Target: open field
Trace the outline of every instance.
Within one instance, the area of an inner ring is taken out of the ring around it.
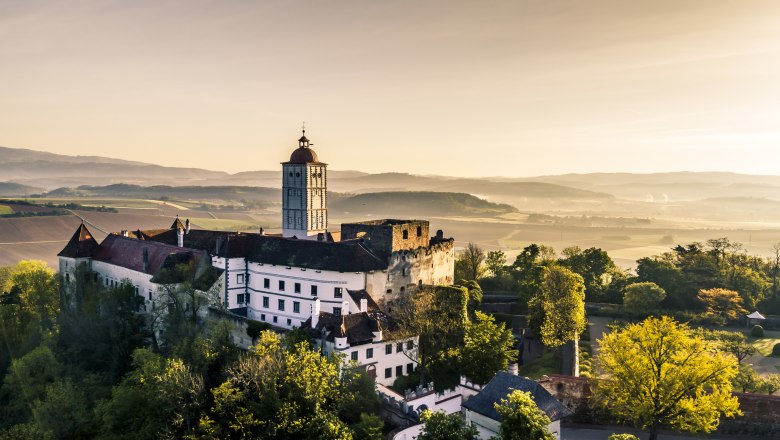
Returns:
[[[14,214],[14,210],[9,206],[5,205],[0,205],[0,215]]]

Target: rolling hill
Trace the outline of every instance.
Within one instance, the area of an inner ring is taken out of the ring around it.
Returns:
[[[510,205],[493,203],[465,193],[429,192],[390,192],[366,193],[331,201],[329,208],[338,213],[353,215],[365,215],[382,217],[407,216],[418,217],[437,216],[491,217],[514,212],[518,210]]]

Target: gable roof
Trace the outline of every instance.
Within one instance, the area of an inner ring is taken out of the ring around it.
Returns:
[[[329,313],[321,312],[315,332],[320,335],[324,334],[327,340],[333,342],[336,337],[346,337],[348,343],[352,346],[372,342],[376,331],[391,331],[397,329],[397,323],[387,314],[378,310],[338,316]],[[311,324],[311,318],[304,323],[303,328],[310,328]]]
[[[572,414],[570,410],[555,398],[537,382],[527,378],[513,375],[506,372],[499,372],[480,392],[463,403],[463,407],[497,421],[501,421],[501,416],[496,410],[494,404],[499,402],[515,390],[530,392],[531,396],[538,407],[547,414],[551,421],[555,421]]]
[[[99,246],[91,233],[82,222],[69,241],[59,254],[57,255],[61,257],[78,258],[91,257],[93,253]]]
[[[765,320],[766,318],[761,314],[757,311],[754,312],[748,315],[746,315],[747,318],[752,319]]]
[[[198,260],[209,257],[204,251],[182,248],[154,241],[136,239],[110,233],[93,254],[93,260],[108,263],[129,269],[137,272],[141,272],[153,275],[157,273],[164,267],[183,262]],[[143,260],[144,250],[148,255],[148,266],[145,272]]]

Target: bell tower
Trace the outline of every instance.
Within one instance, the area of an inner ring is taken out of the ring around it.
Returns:
[[[296,237],[300,239],[316,239],[317,234],[326,232],[328,223],[327,212],[327,164],[320,162],[314,150],[310,148],[310,141],[305,135],[305,127],[297,147],[292,153],[288,162],[281,163],[283,167],[282,174],[283,204],[282,215],[283,237]]]

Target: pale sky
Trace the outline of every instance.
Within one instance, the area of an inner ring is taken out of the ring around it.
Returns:
[[[295,145],[304,119],[315,150],[334,169],[476,176],[525,176],[571,172],[713,170],[780,175],[780,1],[657,0],[539,1],[262,1],[196,0],[70,1],[0,0],[0,145],[69,154],[95,155],[228,171],[277,169]]]

